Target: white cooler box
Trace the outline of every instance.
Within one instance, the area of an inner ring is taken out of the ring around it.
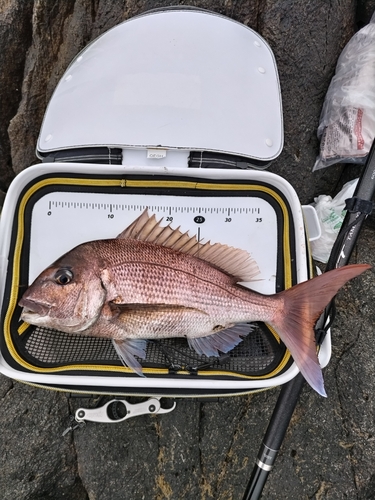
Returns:
[[[70,65],[57,87],[46,112],[36,151],[43,163],[30,167],[17,176],[7,195],[0,222],[1,372],[12,378],[39,386],[79,393],[124,395],[197,396],[239,394],[263,389],[285,383],[299,373],[293,360],[276,333],[265,324],[258,324],[233,351],[217,358],[200,356],[189,348],[185,339],[162,339],[148,342],[147,357],[142,363],[144,378],[122,365],[109,339],[90,338],[26,324],[20,320],[19,298],[38,274],[60,256],[82,242],[115,237],[147,208],[150,213],[204,241],[217,242],[248,250],[259,265],[261,276],[250,287],[267,295],[278,292],[312,276],[308,239],[319,236],[313,208],[302,209],[295,191],[282,177],[260,170],[281,153],[283,140],[282,111],[278,76],[272,52],[262,38],[252,30],[234,21],[210,12],[178,8],[153,11],[120,24],[90,44]],[[328,335],[320,351],[320,363],[325,366],[330,356],[330,339]],[[305,224],[306,216],[310,220],[308,232]]]

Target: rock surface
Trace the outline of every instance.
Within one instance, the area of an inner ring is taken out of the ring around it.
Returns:
[[[61,432],[68,426],[68,417],[77,407],[93,405],[96,401],[70,398],[63,394],[35,388],[0,376],[1,467],[0,489],[3,500],[60,500],[175,499],[228,500],[242,498],[263,435],[280,390],[210,402],[179,400],[176,411],[162,416],[142,416],[117,425],[90,424],[63,437]],[[345,288],[337,300],[338,313],[333,330],[333,357],[325,372],[328,399],[321,398],[308,388],[304,389],[274,469],[266,485],[263,498],[271,500],[375,499],[374,376],[374,345],[373,338],[375,286],[372,273],[368,273]],[[343,178],[356,176],[359,168],[336,166],[313,174],[311,170],[318,150],[316,133],[321,107],[340,52],[357,28],[368,21],[375,8],[374,0],[286,1],[195,0],[179,3],[206,8],[229,16],[257,30],[272,47],[278,64],[283,96],[285,135],[284,151],[271,167],[272,171],[285,177],[295,188],[303,204],[312,201],[317,194],[333,194]],[[3,0],[0,5],[0,103],[2,119],[0,125],[0,201],[14,175],[37,161],[34,154],[37,137],[46,106],[59,79],[72,58],[90,41],[116,24],[148,9],[178,3],[172,1],[124,0]],[[374,219],[369,218],[352,260],[375,265]]]

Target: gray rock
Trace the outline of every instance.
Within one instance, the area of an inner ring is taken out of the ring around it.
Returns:
[[[10,151],[10,147],[7,130],[9,122],[16,112],[21,95],[21,88],[26,55],[31,40],[32,22],[32,2],[7,2],[0,7],[0,46],[2,49],[0,52],[0,66],[2,70],[0,73],[0,107],[1,111],[0,134],[0,189],[6,190],[14,176],[11,165],[12,163]]]
[[[156,499],[203,499],[228,500],[242,497],[263,435],[277,398],[279,390],[209,402],[179,399],[176,411],[162,416],[143,416],[115,425],[90,424],[63,437],[62,432],[68,425],[68,415],[80,406],[95,404],[94,400],[68,399],[66,395],[28,386],[0,376],[1,463],[0,490],[3,499],[40,500],[69,498],[75,500]],[[373,472],[375,449],[373,429],[374,413],[374,376],[373,307],[375,290],[372,272],[345,287],[337,299],[338,312],[333,331],[333,357],[325,372],[328,399],[320,398],[308,388],[304,389],[274,469],[265,487],[264,498],[278,500],[369,499],[375,497],[375,476]],[[343,167],[337,166],[315,173],[311,172],[318,150],[316,132],[321,108],[338,56],[356,28],[355,8],[362,23],[367,23],[375,7],[374,1],[335,0],[331,2],[295,2],[276,0],[249,2],[198,0],[183,3],[213,10],[234,18],[258,31],[272,47],[278,64],[283,96],[285,135],[284,151],[270,169],[286,178],[295,188],[303,203],[309,202],[318,194],[331,194],[340,183]],[[0,9],[0,104],[2,115],[0,127],[0,189],[5,190],[14,174],[35,163],[35,145],[46,106],[57,83],[71,60],[87,43],[116,24],[149,8],[174,4],[174,1],[70,0],[23,2],[8,0]],[[352,260],[374,264],[374,221],[370,218]],[[344,176],[357,176],[359,167],[345,167]]]
[[[1,376],[0,382],[1,410],[0,418],[2,431],[0,436],[1,458],[0,490],[3,500],[20,499],[36,500],[45,499],[59,499],[67,498],[77,500],[88,499],[77,471],[77,462],[72,440],[62,440],[61,435],[61,422],[66,419],[69,411],[65,395],[55,392],[44,391],[15,382]]]

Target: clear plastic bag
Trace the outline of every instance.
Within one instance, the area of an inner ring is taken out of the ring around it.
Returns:
[[[345,47],[338,60],[335,74],[328,89],[320,118],[320,122],[317,133],[320,140],[320,153],[313,167],[313,171],[332,165],[339,162],[363,164],[369,151],[375,136],[375,12],[369,24],[356,33]]]
[[[345,200],[352,198],[358,181],[357,178],[345,184],[340,192],[332,199],[332,196],[321,195],[314,199],[314,206],[317,213],[321,229],[321,237],[315,241],[311,241],[311,250],[313,258],[320,262],[325,263],[327,262],[333,246],[343,222],[346,213],[345,206]]]

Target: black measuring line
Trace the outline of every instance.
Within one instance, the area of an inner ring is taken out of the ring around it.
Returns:
[[[300,394],[305,383],[304,377],[300,373],[282,387],[261,446],[248,484],[242,500],[258,500],[261,496],[266,481],[278,454],[294,411],[299,399]],[[341,229],[333,247],[326,267],[325,272],[336,268],[345,266],[349,260],[358,238],[363,222],[371,212],[373,207],[372,199],[375,192],[375,140],[368,155],[367,160],[353,196],[347,203],[348,210],[343,222]],[[316,326],[316,331],[323,330],[332,307],[332,302],[326,309],[319,319]]]

